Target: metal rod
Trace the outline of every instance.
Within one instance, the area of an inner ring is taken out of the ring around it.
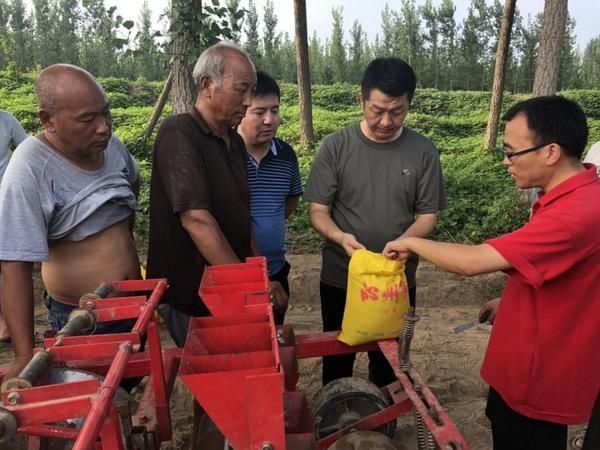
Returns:
[[[24,434],[30,436],[36,436],[48,438],[55,438],[74,441],[76,440],[78,435],[79,431],[77,430],[61,427],[45,425],[28,425],[30,426],[19,427],[17,431],[20,434]]]
[[[150,296],[143,311],[138,318],[132,329],[132,332],[136,332],[141,335],[144,334],[149,322],[151,319],[167,288],[167,282],[161,279],[157,284]]]
[[[95,289],[94,294],[101,298],[105,298],[113,291],[113,287],[110,283],[103,282]]]
[[[101,386],[97,400],[94,403],[73,446],[73,450],[92,450],[98,435],[103,425],[105,419],[109,414],[112,403],[112,399],[118,387],[132,351],[132,344],[129,342],[121,345]]]
[[[18,377],[7,380],[4,384],[4,389],[8,391],[16,389],[23,389],[32,387],[51,365],[52,359],[51,353],[47,350],[43,350],[36,353],[21,372]]]
[[[84,305],[86,302],[100,299],[105,298],[109,295],[115,290],[113,285],[106,282],[102,282],[94,291],[90,293],[86,293],[81,296],[78,303],[80,305]]]
[[[85,331],[92,328],[95,324],[95,317],[90,311],[79,309],[74,309],[69,316],[69,320],[56,334],[57,338],[61,336],[73,336],[81,334]]]
[[[118,450],[123,450],[123,444],[121,424],[117,410],[111,406],[110,414],[106,417],[102,424],[100,431],[100,446],[99,448],[97,441],[95,447],[99,450],[103,449]]]
[[[57,338],[53,346],[45,350],[36,353],[21,372],[18,377],[8,380],[5,385],[5,390],[20,389],[32,387],[49,368],[52,362],[52,357],[51,352],[53,347],[61,346],[61,338],[64,336],[70,336],[79,334],[83,331],[95,325],[95,317],[88,311],[77,309],[71,313],[69,321],[65,325],[57,334]]]
[[[153,320],[148,323],[147,329],[148,345],[148,351],[150,355],[151,377],[151,381],[155,396],[155,408],[157,420],[157,431],[161,441],[166,441],[171,439],[171,421],[169,407],[169,397],[167,391],[162,355],[159,330],[156,321]]]
[[[381,350],[393,369],[415,409],[419,412],[426,426],[432,434],[434,439],[439,447],[444,449],[446,445],[453,446],[458,449],[469,449],[468,445],[439,403],[439,402],[424,382],[419,373],[411,366],[407,374],[398,367],[398,353],[397,342],[391,341],[379,341],[378,345]],[[430,412],[432,407],[436,410],[435,421]]]

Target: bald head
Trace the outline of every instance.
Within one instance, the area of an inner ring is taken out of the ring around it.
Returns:
[[[112,119],[106,94],[96,79],[88,72],[78,67],[64,64],[56,64],[44,69],[36,81],[36,93],[39,105],[39,115],[43,128],[41,136],[53,149],[73,160],[93,160],[105,150],[112,133]]]
[[[65,64],[56,64],[48,67],[41,72],[36,81],[35,86],[35,92],[39,108],[51,114],[58,112],[65,104],[71,98],[81,95],[86,95],[91,91],[97,90],[101,92],[102,96],[106,97],[104,90],[98,81],[92,74],[81,68],[73,65]]]
[[[245,51],[234,43],[226,42],[221,42],[210,47],[203,52],[198,59],[193,71],[193,77],[195,82],[199,84],[202,77],[207,77],[214,81],[217,85],[221,84],[223,76],[227,68],[228,63],[242,63],[247,62],[251,67],[254,72],[254,65]]]

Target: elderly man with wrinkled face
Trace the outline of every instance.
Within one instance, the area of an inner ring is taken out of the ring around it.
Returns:
[[[150,199],[150,235],[148,259],[148,277],[168,277],[169,287],[165,295],[166,304],[160,308],[170,334],[178,346],[183,346],[190,317],[209,313],[197,294],[200,280],[205,266],[240,262],[252,255],[249,193],[246,179],[245,152],[243,141],[233,128],[242,120],[251,101],[256,79],[254,66],[242,50],[232,44],[220,43],[206,50],[199,58],[193,73],[198,85],[198,95],[195,105],[186,113],[174,115],[164,120],[158,132],[154,147]]]
[[[77,307],[80,296],[97,288],[98,280],[119,280],[139,278],[139,262],[130,227],[137,205],[136,196],[139,174],[138,168],[128,151],[112,132],[112,122],[107,96],[97,80],[85,70],[72,65],[58,64],[44,69],[36,81],[36,92],[43,131],[21,143],[11,159],[0,187],[0,259],[2,263],[2,280],[1,289],[2,307],[15,349],[15,363],[6,378],[17,375],[32,356],[33,340],[33,296],[32,267],[34,262],[42,262],[42,278],[47,290],[46,302],[50,324],[56,332],[66,324],[70,311]],[[126,321],[97,323],[96,333],[126,331],[130,323]]]
[[[246,173],[245,150],[243,140],[232,128],[240,123],[251,103],[256,81],[255,69],[245,52],[233,44],[219,43],[205,50],[199,58],[193,72],[198,88],[198,95],[194,106],[186,113],[173,115],[164,120],[158,132],[154,147],[150,199],[150,236],[148,258],[148,277],[167,277],[169,286],[159,311],[175,343],[181,347],[185,343],[190,317],[208,315],[208,310],[198,295],[200,280],[206,265],[237,263],[254,254],[251,236],[250,201]],[[196,404],[192,448],[223,448],[223,438]]]

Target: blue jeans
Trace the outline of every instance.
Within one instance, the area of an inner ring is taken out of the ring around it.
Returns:
[[[53,331],[58,332],[68,321],[69,314],[79,306],[75,305],[72,305],[60,302],[53,298],[46,292],[44,295],[44,301],[48,311],[48,320]],[[87,334],[99,334],[122,333],[130,332],[136,320],[134,319],[127,319],[125,320],[121,320],[96,323],[94,329],[88,331]]]

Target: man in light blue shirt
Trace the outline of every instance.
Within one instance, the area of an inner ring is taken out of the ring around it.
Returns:
[[[288,276],[291,267],[285,258],[286,249],[285,240],[285,221],[295,210],[303,193],[296,154],[290,145],[275,137],[281,120],[279,108],[280,100],[280,90],[275,80],[265,73],[257,71],[257,84],[253,100],[237,130],[244,140],[247,154],[247,172],[251,201],[251,212],[252,226],[259,253],[267,259],[269,278],[269,293],[274,309],[275,322],[282,325],[289,298],[289,289]]]

